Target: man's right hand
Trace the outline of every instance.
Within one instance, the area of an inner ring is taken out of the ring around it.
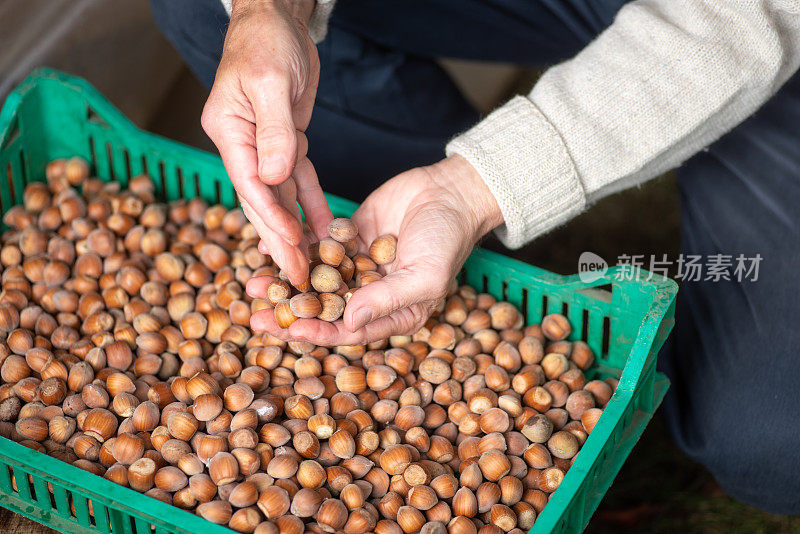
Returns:
[[[304,236],[297,203],[301,205],[313,233],[319,238],[327,235],[326,227],[332,216],[319,184],[315,170],[306,156],[308,145],[304,132],[310,120],[319,78],[319,58],[305,26],[314,6],[314,0],[235,0],[221,58],[212,89],[202,114],[202,126],[217,147],[246,214],[261,238],[260,251],[269,254],[296,286],[308,277],[307,240]]]

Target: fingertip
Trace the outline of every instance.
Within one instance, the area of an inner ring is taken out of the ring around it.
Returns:
[[[314,225],[312,229],[314,233],[318,240],[321,240],[329,236],[328,227],[330,223],[334,219],[329,209],[328,212],[322,219],[318,220]]]
[[[276,278],[269,276],[260,276],[258,277],[253,277],[246,282],[245,290],[248,295],[253,298],[263,298],[266,294],[267,288]]]
[[[273,309],[266,309],[255,313],[251,317],[250,323],[251,327],[254,331],[265,332],[276,338],[284,341],[288,341],[292,339],[289,333],[288,329],[281,328],[277,323],[275,318]]]
[[[269,322],[267,316],[271,310],[263,310],[257,312],[251,316],[250,321],[250,325],[253,330],[258,331],[267,331],[266,327]]]
[[[291,284],[296,288],[300,288],[306,284],[309,280],[309,275],[307,266],[301,266],[297,270],[293,270],[290,272],[285,272],[288,277]]]
[[[374,316],[374,312],[371,307],[365,306],[352,312],[349,317],[349,322],[350,324],[348,328],[351,332],[355,333],[373,320]]]
[[[286,155],[275,152],[259,158],[258,178],[263,182],[269,185],[277,185],[283,183],[291,174],[293,166],[293,158],[286,157]]]

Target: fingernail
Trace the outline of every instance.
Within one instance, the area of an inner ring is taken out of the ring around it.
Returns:
[[[367,324],[372,320],[372,316],[373,314],[371,308],[365,307],[355,312],[353,318],[353,326],[352,331],[354,332],[365,326]]]
[[[245,289],[246,294],[252,298],[257,298],[253,289],[253,284],[254,286],[255,282],[251,283],[252,278],[246,282]]]
[[[285,173],[285,163],[282,157],[276,153],[272,155],[263,157],[260,164],[259,175],[261,179],[271,179],[283,177]]]

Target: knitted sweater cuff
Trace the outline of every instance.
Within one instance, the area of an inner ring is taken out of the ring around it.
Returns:
[[[328,23],[336,0],[316,0],[316,4],[309,20],[308,25],[309,35],[313,42],[317,44],[324,40],[327,33]],[[232,0],[221,0],[221,2],[229,17],[232,10]]]
[[[586,205],[586,196],[574,165],[563,141],[553,126],[529,99],[519,96],[509,101],[471,129],[450,141],[446,147],[447,156],[457,153],[468,160],[481,176],[496,199],[504,217],[505,224],[495,230],[499,239],[509,248],[518,248],[540,235],[564,223],[582,211]]]
[[[316,4],[308,23],[309,34],[313,42],[317,44],[323,41],[327,33],[329,20],[331,16],[334,6],[336,0],[317,0]]]

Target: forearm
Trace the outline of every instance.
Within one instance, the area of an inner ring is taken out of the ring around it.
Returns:
[[[516,98],[448,146],[448,153],[460,153],[477,169],[499,202],[507,225],[499,233],[509,246],[518,246],[568,220],[598,198],[653,177],[677,165],[734,127],[761,106],[796,70],[800,61],[800,19],[796,2],[742,2],[738,0],[639,0],[624,7],[613,24],[573,59],[547,71],[526,98]]]
[[[299,20],[308,28],[310,36],[315,43],[322,41],[326,35],[328,22],[334,5],[335,0],[220,0],[229,16],[236,16],[256,8],[260,5],[281,2],[295,18]]]

